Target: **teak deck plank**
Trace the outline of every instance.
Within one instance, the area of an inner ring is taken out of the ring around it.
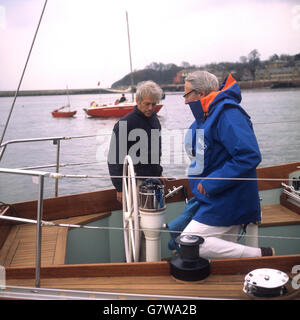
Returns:
[[[142,277],[138,277],[138,281],[133,281],[132,277],[112,277],[71,278],[59,279],[61,278],[41,279],[41,287],[61,289],[94,291],[139,294],[172,295],[197,297],[213,297],[243,299],[248,297],[242,292],[244,275],[235,276],[227,275],[221,277],[217,275],[211,275],[206,279],[196,282],[182,282],[175,279],[171,276]],[[26,279],[21,280],[8,280],[6,285],[21,286],[34,286],[34,279]]]
[[[41,278],[41,287],[65,290],[82,290],[87,291],[119,293],[122,300],[122,293],[156,295],[178,296],[187,297],[231,299],[252,299],[242,291],[244,282],[245,274],[233,275],[217,275],[211,274],[206,279],[194,282],[185,282],[174,279],[171,275],[161,276],[146,276],[138,277],[138,282],[136,277],[93,277],[53,278]],[[10,279],[6,281],[8,286],[19,286],[34,287],[34,279]],[[300,291],[291,291],[288,296],[299,299]],[[288,297],[281,297],[277,299],[288,299]]]
[[[26,224],[20,224],[16,225],[13,225],[7,238],[0,251],[0,264],[7,267],[12,267],[31,266],[35,265],[36,247],[36,225]],[[42,248],[41,265],[59,265],[65,263],[65,259],[68,233],[68,227],[43,226],[42,231]],[[77,224],[85,224],[104,217],[111,214],[110,212],[105,212],[107,213],[96,214],[52,221],[56,223]]]
[[[252,270],[263,267],[271,267],[286,272],[290,275],[293,266],[300,264],[300,255],[292,255],[291,256],[233,259],[220,259],[211,261],[211,274],[206,278],[202,280],[193,282],[186,282],[175,279],[170,274],[169,263],[165,261],[144,263],[120,263],[54,266],[42,267],[41,272],[41,287],[68,290],[79,290],[120,293],[120,299],[123,293],[158,295],[216,298],[227,299],[251,299],[242,291],[245,274]],[[34,287],[35,283],[35,267],[26,267],[24,268],[6,268],[6,285],[11,286],[19,286]],[[289,292],[287,296],[278,298],[279,299],[300,298],[300,291],[289,288]]]
[[[261,226],[265,227],[267,226],[288,225],[296,224],[300,224],[300,215],[285,207],[279,204],[275,204],[277,205],[266,205],[262,206],[262,221]]]
[[[11,226],[10,232],[0,251],[0,264],[6,266],[14,267],[29,266],[33,266],[35,263],[35,259],[36,225],[20,224]],[[54,227],[44,226],[42,232],[42,265],[59,265],[64,264],[65,260],[68,231],[68,228]],[[268,205],[262,206],[262,227],[270,226],[283,225],[300,224],[300,215],[283,206],[278,204],[279,205]],[[112,213],[107,212],[106,213],[80,216],[66,219],[62,219],[53,221],[59,223],[80,224],[84,224],[109,215]]]

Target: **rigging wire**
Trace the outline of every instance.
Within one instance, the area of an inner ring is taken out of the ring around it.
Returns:
[[[109,230],[122,231],[127,230],[127,228],[119,227],[97,226],[90,226],[77,224],[57,223],[41,220],[42,226],[55,227],[77,228],[95,230]],[[300,240],[300,237],[275,236],[265,235],[251,235],[243,234],[243,237],[247,237],[251,238],[255,237],[260,238],[271,239],[294,240]],[[32,219],[22,218],[7,216],[0,216],[0,219],[5,220],[15,221],[32,224],[37,224],[37,220]],[[180,230],[170,230],[166,228],[164,229],[152,229],[151,227],[151,231],[159,232],[164,233],[174,233],[178,234],[183,232]],[[228,234],[222,235],[222,237],[231,236],[236,236],[236,237],[240,236],[240,232],[239,234],[232,233],[234,234]],[[209,237],[221,235],[218,233],[212,233]],[[148,229],[139,228],[138,231],[143,231]],[[184,232],[187,233],[195,234],[195,232]],[[135,231],[134,227],[132,231]]]
[[[244,178],[222,177],[203,177],[199,176],[195,177],[189,176],[163,176],[162,179],[167,179],[172,180],[177,179],[204,180],[222,180],[243,181],[300,181],[300,178]],[[94,178],[98,179],[99,178],[128,178],[128,176],[124,175],[120,176],[100,175],[74,175],[55,173],[48,173],[48,177],[56,179],[63,178],[80,178],[78,179]],[[140,179],[157,178],[157,176],[137,176],[134,178]]]
[[[41,15],[36,29],[32,43],[27,57],[19,83],[13,100],[12,105],[9,112],[8,118],[5,125],[2,135],[0,139],[0,145],[2,144],[8,125],[11,117],[19,91],[22,83],[29,60],[38,32],[40,26],[45,10],[47,3],[48,0],[45,0],[45,1]]]
[[[264,122],[253,122],[253,125],[261,125],[276,124],[289,123],[293,123],[300,122],[300,119],[296,119],[298,120],[290,120],[280,121]]]

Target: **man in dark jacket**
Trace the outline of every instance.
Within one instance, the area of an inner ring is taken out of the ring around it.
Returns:
[[[162,96],[162,91],[160,87],[152,81],[148,81],[138,84],[136,94],[136,101],[137,105],[132,112],[120,119],[114,126],[109,150],[108,161],[108,167],[112,182],[117,192],[117,197],[118,201],[122,202],[122,178],[117,178],[123,175],[123,165],[125,156],[130,155],[133,161],[136,176],[161,176],[163,170],[160,164],[161,152],[161,139],[160,135],[161,127],[160,123],[155,112],[156,105],[160,100]]]

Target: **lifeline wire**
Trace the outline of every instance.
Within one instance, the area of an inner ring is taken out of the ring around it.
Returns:
[[[71,224],[59,224],[49,221],[42,221],[42,226],[60,227],[75,228],[89,229],[98,230],[117,230],[122,231],[127,230],[127,228],[117,227],[108,227],[90,226]],[[245,234],[243,234],[243,237],[247,237],[251,238],[252,237],[273,239],[294,240],[300,240],[300,237],[295,237],[273,236],[267,236],[257,235],[253,236]],[[31,219],[11,217],[9,216],[0,216],[0,219],[7,220],[16,221],[26,223],[37,224],[37,220]],[[164,233],[182,233],[182,231],[171,230],[165,229],[151,229],[151,231],[154,231]],[[222,237],[231,236],[240,236],[240,234],[222,234]],[[209,235],[211,236],[217,236],[221,234],[217,233],[213,233]],[[195,232],[185,232],[186,234],[191,233],[191,234],[195,234]],[[140,228],[142,229],[136,230],[139,231],[147,230],[149,229],[144,229]],[[135,231],[134,227],[132,230]]]
[[[240,178],[218,177],[195,177],[181,176],[171,177],[163,176],[162,179],[167,179],[171,180],[178,179],[203,180],[221,180],[252,181],[300,181],[300,178]],[[99,175],[69,175],[63,174],[49,173],[49,177],[52,178],[56,179],[63,178],[80,178],[84,179],[89,178],[134,178],[132,177],[127,176],[123,175],[121,176]],[[155,176],[135,176],[136,180],[137,179],[160,178],[159,177]]]

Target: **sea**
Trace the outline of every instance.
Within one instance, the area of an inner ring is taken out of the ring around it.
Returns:
[[[69,176],[58,180],[58,195],[64,195],[94,191],[112,187],[106,161],[112,129],[118,118],[89,118],[82,109],[89,106],[91,101],[101,104],[114,102],[121,95],[117,94],[94,94],[92,95],[69,95],[72,110],[77,110],[76,116],[72,118],[53,118],[50,112],[68,103],[67,97],[62,95],[52,96],[40,96],[18,97],[4,138],[4,142],[21,139],[50,138],[67,137],[71,139],[61,140],[59,161],[62,166],[59,170],[62,174]],[[300,161],[300,89],[254,89],[243,90],[241,105],[251,117],[262,155],[262,161],[259,166],[268,166],[291,162]],[[188,163],[183,147],[183,136],[193,120],[192,113],[182,97],[182,92],[166,92],[163,107],[158,114],[162,127],[163,155],[163,175],[170,178],[181,178],[185,176]],[[49,141],[8,144],[0,163],[1,168],[25,168],[37,166],[48,166],[38,170],[49,172],[55,172],[57,145]],[[38,199],[38,186],[36,178],[11,174],[0,173],[0,201],[10,203]],[[0,135],[2,135],[14,97],[0,97]],[[45,181],[44,198],[53,197],[55,193],[55,180],[47,177]],[[131,95],[127,94],[127,99],[131,100]]]

